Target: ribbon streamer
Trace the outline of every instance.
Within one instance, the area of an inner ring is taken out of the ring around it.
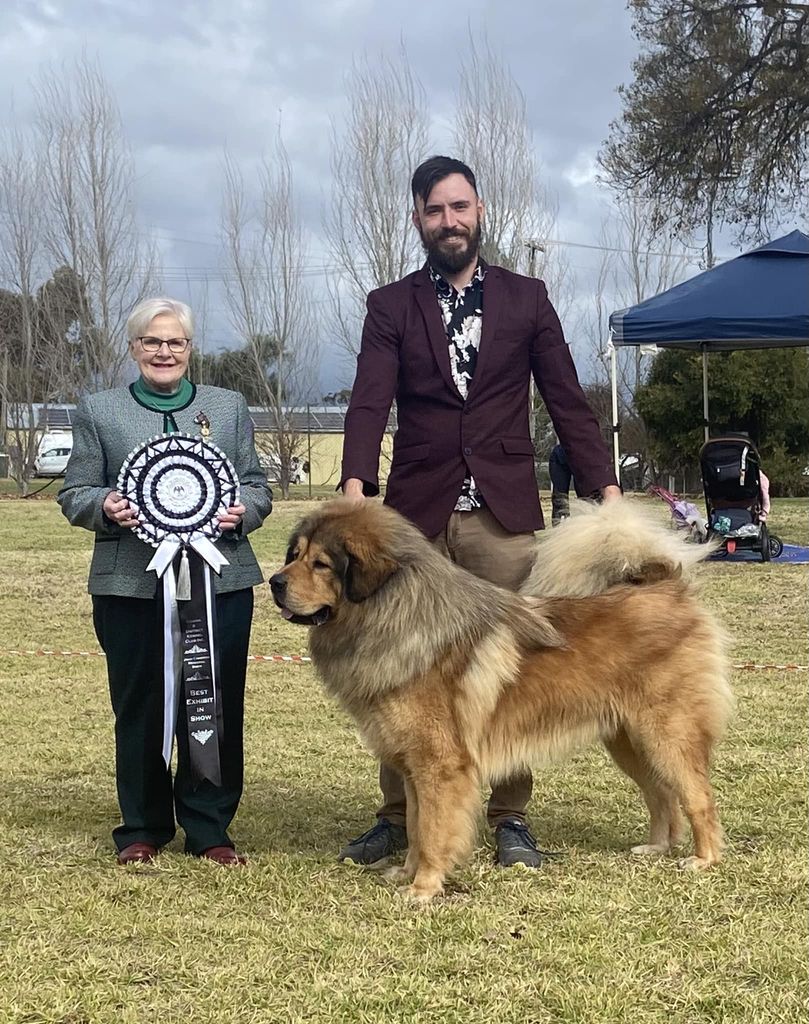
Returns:
[[[194,551],[189,556],[191,584],[189,600],[178,600],[177,584],[173,564],[179,553],[188,554],[179,538],[172,536],[162,541],[147,567],[161,579],[163,591],[164,697],[162,754],[166,767],[170,766],[177,721],[181,688],[184,692],[192,772],[198,783],[208,778],[214,785],[221,785],[219,754],[222,720],[218,693],[219,677],[216,644],[215,604],[211,568],[219,574],[228,561],[212,543],[200,534],[190,537],[189,546]]]
[[[221,786],[219,746],[222,738],[222,715],[216,647],[216,621],[213,582],[210,566],[193,551],[188,559],[191,579],[191,599],[178,605],[182,639],[183,658],[182,662],[183,696],[192,775],[197,786],[206,779],[216,786]]]

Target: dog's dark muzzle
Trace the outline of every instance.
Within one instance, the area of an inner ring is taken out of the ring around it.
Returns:
[[[308,615],[303,615],[292,612],[286,605],[287,591],[287,577],[282,573],[276,573],[268,581],[275,603],[281,610],[281,614],[286,620],[295,624],[320,626],[330,618],[331,610],[327,605]]]
[[[284,599],[286,594],[287,586],[287,577],[282,573],[275,573],[269,580],[269,585],[274,598],[279,605],[283,606]]]

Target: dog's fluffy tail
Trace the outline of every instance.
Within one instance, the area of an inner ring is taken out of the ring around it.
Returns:
[[[599,505],[581,502],[574,508],[572,516],[558,527],[545,533],[538,542],[536,564],[521,591],[536,596],[577,597],[595,596],[620,583],[642,584],[687,576],[691,569],[714,550],[714,545],[691,543],[685,540],[683,533],[666,527],[632,500],[624,498]]]

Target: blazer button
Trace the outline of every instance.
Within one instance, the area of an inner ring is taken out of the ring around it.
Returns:
[[[464,455],[468,456],[472,454],[472,450],[471,447],[464,447],[463,452]]]

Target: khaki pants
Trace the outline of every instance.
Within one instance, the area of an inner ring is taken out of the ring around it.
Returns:
[[[527,577],[535,558],[535,542],[533,533],[514,534],[505,531],[487,507],[468,512],[453,512],[444,531],[430,541],[447,557],[474,575],[515,592]],[[532,776],[526,772],[493,785],[487,808],[487,821],[492,828],[505,819],[525,820],[525,810],[532,791]],[[405,826],[405,796],[403,778],[392,768],[382,763],[379,780],[384,802],[376,814],[398,825]],[[462,606],[457,612],[463,616]]]

